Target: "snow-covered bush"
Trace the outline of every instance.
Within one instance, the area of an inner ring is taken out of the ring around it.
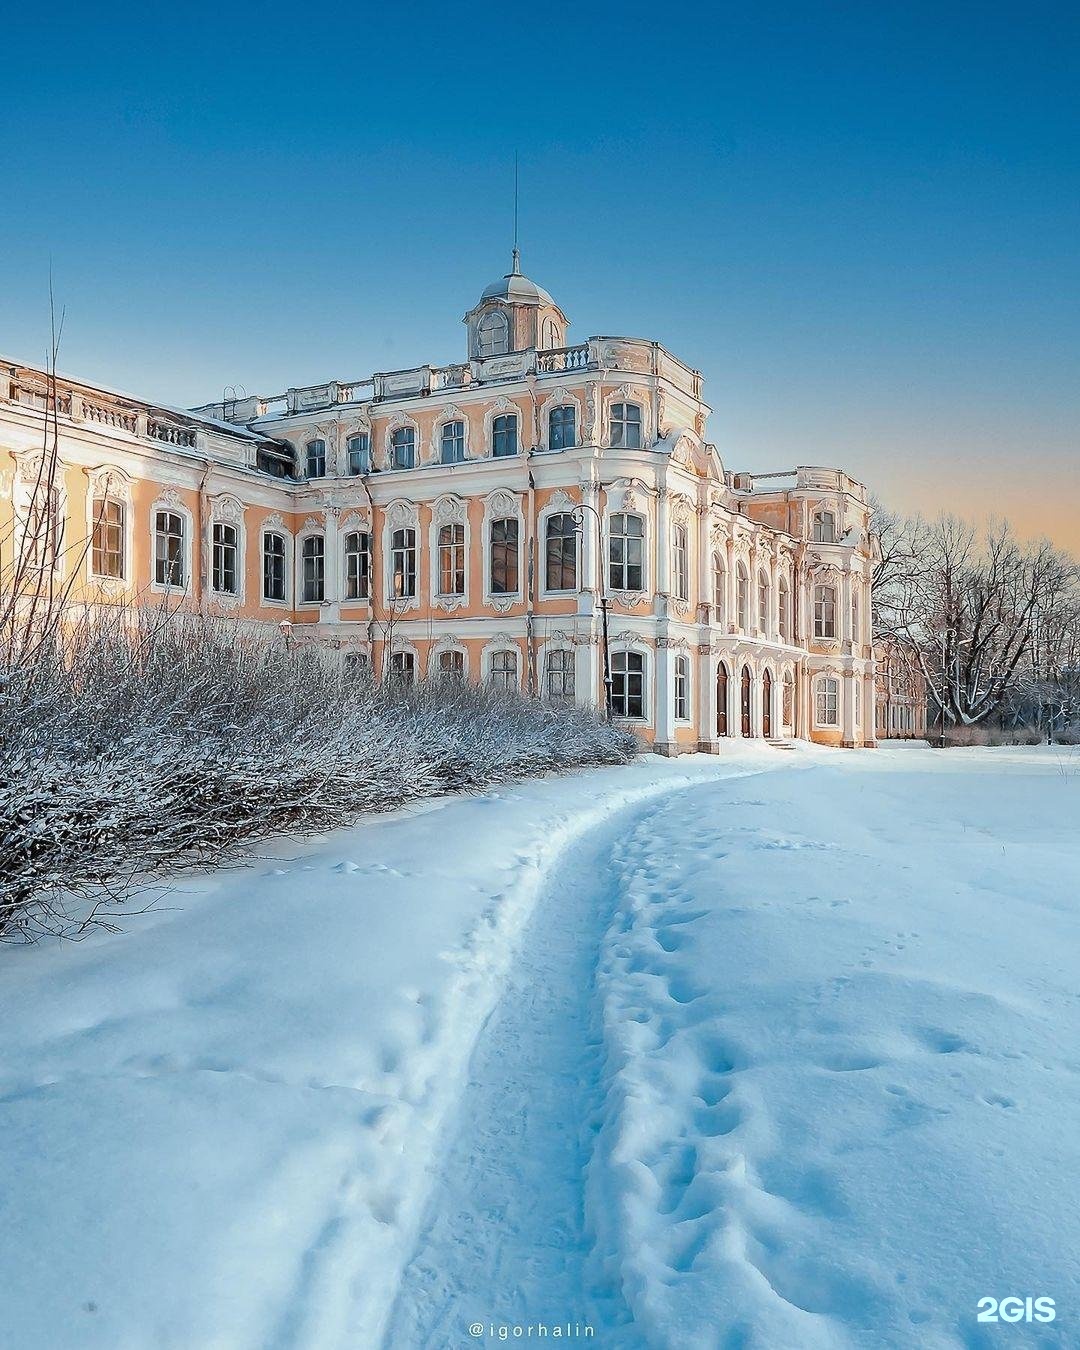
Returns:
[[[101,923],[138,880],[164,876],[184,866],[217,864],[245,842],[273,832],[319,830],[342,824],[362,812],[390,810],[414,799],[588,764],[626,762],[639,748],[631,734],[605,721],[598,711],[460,683],[422,682],[410,688],[344,672],[334,653],[309,645],[293,649],[216,617],[116,607],[75,615],[34,647],[33,657],[0,668],[0,937],[25,939],[46,932],[75,933],[89,922]]]

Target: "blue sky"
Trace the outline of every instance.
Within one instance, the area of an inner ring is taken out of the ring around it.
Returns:
[[[506,270],[512,224],[512,161],[520,151],[523,268],[557,296],[580,339],[594,332],[656,337],[705,373],[713,438],[730,466],[762,470],[797,463],[841,463],[902,508],[1009,511],[1023,527],[1080,546],[1080,13],[1069,5],[562,6],[287,6],[53,7],[47,25],[18,11],[4,17],[3,122],[6,191],[0,217],[0,352],[35,360],[45,350],[49,258],[67,315],[62,367],[166,402],[201,403],[232,383],[260,392],[462,355],[462,315],[486,283]]]

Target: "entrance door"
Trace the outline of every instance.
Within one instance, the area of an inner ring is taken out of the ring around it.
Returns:
[[[772,738],[772,712],[773,680],[770,670],[765,670],[763,677],[763,687],[762,691],[763,701],[763,737]]]
[[[728,714],[727,710],[728,690],[728,674],[725,664],[721,661],[718,666],[716,682],[716,695],[717,707],[716,724],[718,737],[725,737],[728,733]]]
[[[751,737],[751,674],[748,666],[743,666],[741,681],[741,733],[743,737]]]

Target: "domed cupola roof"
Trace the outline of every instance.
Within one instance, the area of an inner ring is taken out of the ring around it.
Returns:
[[[489,300],[505,300],[513,304],[554,305],[554,300],[548,292],[520,272],[520,252],[516,247],[513,251],[512,270],[501,279],[490,284],[482,293],[480,303]]]

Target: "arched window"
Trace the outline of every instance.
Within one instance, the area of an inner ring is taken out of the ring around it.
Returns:
[[[611,447],[641,449],[642,439],[642,414],[641,407],[634,403],[614,403],[611,408]]]
[[[160,510],[155,513],[155,583],[160,586],[184,588],[185,584],[185,524],[183,516],[178,513]]]
[[[551,409],[549,416],[549,449],[554,450],[573,448],[576,444],[576,405],[565,405]]]
[[[762,570],[758,577],[758,628],[763,637],[769,637],[769,606],[770,592],[768,575]]]
[[[779,616],[779,637],[782,642],[791,642],[790,613],[790,589],[786,577],[781,576],[779,583],[778,604]]]
[[[491,310],[481,317],[477,325],[477,353],[479,360],[487,357],[506,354],[509,349],[509,328],[507,316],[502,310]]]
[[[687,527],[677,524],[673,528],[673,576],[674,592],[677,599],[684,601],[689,598],[689,577],[688,534]]]
[[[749,738],[752,734],[751,717],[751,697],[752,679],[750,670],[748,666],[744,666],[741,673],[740,689],[741,735]]]
[[[836,639],[836,588],[829,585],[817,585],[814,589],[814,637],[820,639]]]
[[[438,675],[440,679],[458,682],[464,681],[464,653],[456,649],[448,649],[439,653],[438,660]]]
[[[813,541],[819,543],[836,543],[836,516],[832,511],[820,510],[813,515]]]
[[[263,534],[262,540],[263,584],[262,591],[264,601],[284,602],[286,598],[286,539],[277,532],[268,531]]]
[[[577,549],[578,525],[572,513],[558,513],[548,517],[546,525],[546,549],[545,588],[549,591],[572,591],[577,589]]]
[[[725,618],[726,598],[726,570],[722,554],[715,551],[712,557],[712,579],[714,618],[714,623],[723,624]]]
[[[411,469],[415,467],[416,457],[416,450],[415,429],[411,426],[404,426],[393,431],[391,438],[391,467],[395,469]]]
[[[689,699],[690,665],[689,658],[684,655],[678,655],[675,660],[674,683],[674,714],[675,720],[684,722],[689,720]]]
[[[818,726],[827,727],[839,726],[839,682],[835,677],[823,676],[818,678],[815,688],[815,719]]]
[[[463,524],[447,524],[440,528],[438,540],[439,560],[439,594],[445,596],[463,595],[465,591],[465,530]]]
[[[716,687],[716,724],[718,737],[725,737],[728,733],[728,694],[729,680],[727,667],[724,662],[720,661],[717,668]]]
[[[212,534],[212,587],[215,592],[234,595],[239,593],[238,546],[238,532],[234,526],[220,522],[214,522]]]
[[[492,457],[508,457],[517,455],[519,447],[518,432],[518,418],[515,413],[498,415],[492,420]]]
[[[367,432],[354,435],[348,438],[347,444],[348,460],[348,471],[350,475],[355,476],[368,473],[371,467],[370,460],[370,441],[369,436]]]
[[[367,652],[346,651],[343,658],[343,674],[350,680],[360,679],[370,673],[370,660]]]
[[[370,540],[367,532],[347,532],[344,537],[345,580],[345,596],[346,600],[367,599],[370,593]]]
[[[766,669],[763,675],[762,684],[762,735],[769,739],[772,735],[772,712],[773,690],[773,678],[770,670]]]
[[[518,689],[519,685],[518,668],[518,654],[516,650],[508,649],[502,649],[492,653],[490,660],[490,682],[496,688],[504,690]]]
[[[644,590],[644,521],[641,516],[625,513],[616,513],[609,518],[609,587],[613,590],[638,592]]]
[[[490,593],[495,594],[517,594],[519,587],[518,545],[519,537],[518,519],[514,518],[505,518],[492,521],[490,528]]]
[[[549,651],[545,650],[545,688],[548,698],[557,701],[573,701],[575,697],[575,675],[574,652],[568,649],[555,649]]]
[[[124,503],[112,498],[98,497],[93,500],[93,519],[92,570],[95,577],[124,580],[126,573],[126,551],[125,542],[126,520],[126,507]]]
[[[464,422],[460,420],[453,420],[443,424],[441,430],[440,456],[442,464],[450,464],[462,462],[465,456],[465,433]]]
[[[322,602],[325,598],[325,542],[322,535],[310,535],[303,540],[301,548],[302,600],[308,603]]]
[[[615,715],[626,718],[645,718],[645,658],[641,652],[621,650],[611,653],[612,699],[612,709]]]
[[[411,651],[404,650],[391,653],[390,662],[390,674],[391,682],[403,686],[411,686],[415,681],[415,654]]]
[[[746,634],[749,630],[749,577],[745,565],[740,561],[737,566],[737,625],[740,631]]]
[[[543,320],[541,331],[541,350],[552,350],[562,345],[562,333],[555,319],[549,316]]]
[[[314,439],[306,443],[306,469],[307,477],[311,479],[320,478],[326,475],[326,444],[324,439]]]
[[[393,531],[391,538],[391,600],[414,597],[416,592],[417,551],[416,542],[416,531],[412,528],[403,528]]]

